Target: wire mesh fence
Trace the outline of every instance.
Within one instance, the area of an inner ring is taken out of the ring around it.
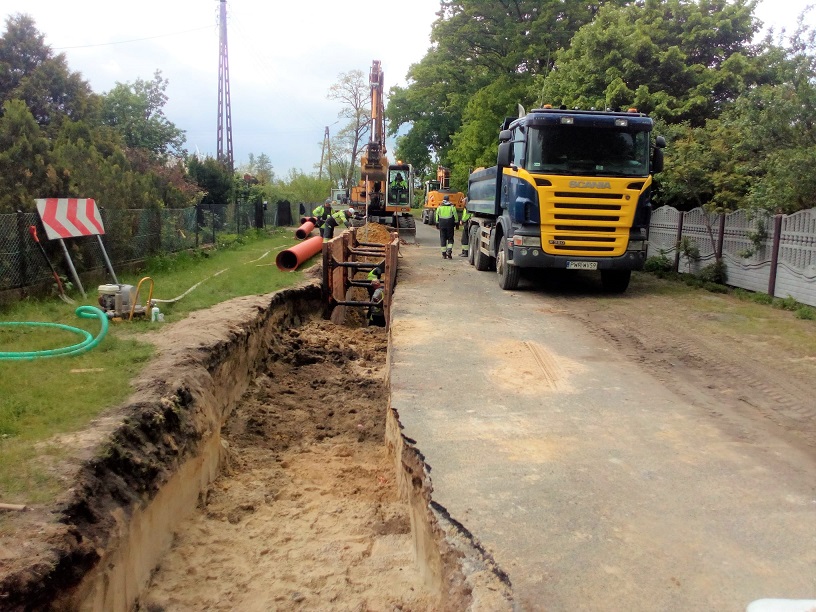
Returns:
[[[115,270],[118,265],[141,261],[158,254],[173,253],[213,244],[264,226],[291,225],[293,216],[289,202],[281,203],[268,209],[266,205],[239,202],[231,204],[204,204],[182,209],[141,209],[109,210],[100,208],[105,230],[101,240],[96,237],[72,238],[61,242],[48,240],[38,214],[34,211],[0,215],[0,291],[25,288],[47,282],[55,273],[66,276],[66,251],[78,274],[105,268],[103,246]],[[38,239],[32,236],[32,226]]]

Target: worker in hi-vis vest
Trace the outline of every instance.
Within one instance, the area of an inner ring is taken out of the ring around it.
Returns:
[[[460,257],[467,257],[469,253],[469,233],[468,220],[473,216],[467,209],[467,203],[465,203],[465,207],[463,208],[460,220],[460,223],[463,229],[461,240],[462,253],[460,253]]]
[[[454,239],[454,230],[458,228],[459,222],[456,207],[450,203],[449,195],[444,195],[442,204],[437,207],[435,215],[435,223],[440,232],[440,241],[443,259],[452,259],[452,251]]]
[[[326,220],[324,235],[323,234],[324,240],[331,240],[334,236],[334,228],[342,224],[350,228],[350,220],[355,211],[353,208],[348,208],[350,209],[333,212]]]

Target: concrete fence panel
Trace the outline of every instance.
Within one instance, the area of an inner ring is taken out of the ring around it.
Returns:
[[[783,218],[779,240],[779,249],[776,284],[774,293],[776,297],[785,298],[789,296],[801,303],[816,305],[816,209],[804,210]]]

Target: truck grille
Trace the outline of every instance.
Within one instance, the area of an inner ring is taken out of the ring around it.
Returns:
[[[600,191],[564,191],[565,183],[548,187],[540,186],[542,246],[545,252],[562,256],[567,255],[591,257],[610,257],[623,255],[628,245],[629,233],[638,199],[638,194],[629,188],[627,183],[612,180],[612,189]]]

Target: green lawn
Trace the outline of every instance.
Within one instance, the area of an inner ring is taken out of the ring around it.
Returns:
[[[76,356],[22,360],[0,360],[0,503],[36,503],[51,499],[60,489],[60,482],[50,474],[48,466],[61,458],[62,448],[48,442],[56,435],[80,430],[106,409],[122,403],[132,391],[131,382],[153,356],[153,346],[138,340],[139,333],[155,329],[148,317],[110,324],[107,334],[98,346]],[[117,274],[120,283],[136,285],[146,276],[153,280],[153,299],[170,300],[187,293],[173,304],[158,303],[167,323],[182,319],[190,313],[238,296],[268,293],[301,281],[303,269],[319,261],[319,254],[295,272],[280,272],[274,263],[280,251],[296,243],[293,228],[279,228],[266,232],[248,235],[214,249],[157,258],[147,262],[144,272],[136,275]],[[95,319],[81,319],[75,313],[77,306],[98,304],[96,286],[86,288],[87,298],[72,293],[77,305],[71,306],[58,299],[27,300],[0,310],[0,352],[38,351],[74,345],[83,340],[78,335],[58,328],[2,325],[8,322],[50,322],[85,330],[95,336],[100,332],[100,322]],[[143,281],[138,303],[146,304],[151,282]]]

